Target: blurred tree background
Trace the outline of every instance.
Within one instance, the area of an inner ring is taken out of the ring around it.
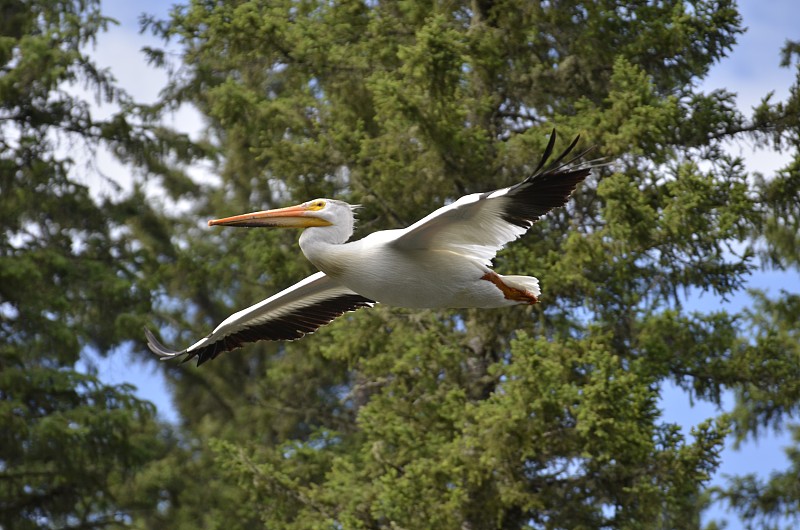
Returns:
[[[708,503],[722,499],[748,526],[771,528],[800,523],[800,431],[790,423],[800,409],[800,298],[795,285],[773,297],[742,289],[756,268],[800,269],[800,86],[796,80],[785,102],[766,97],[750,116],[737,111],[733,90],[700,91],[698,83],[731,50],[743,29],[735,1],[595,2],[237,1],[198,0],[175,6],[167,20],[144,16],[142,27],[154,37],[147,58],[170,73],[158,103],[140,105],[90,59],[86,49],[109,24],[94,0],[7,1],[0,3],[0,335],[0,528],[697,528]],[[188,345],[232,312],[256,302],[312,272],[290,231],[206,229],[204,219],[327,196],[363,204],[357,235],[410,224],[450,199],[519,182],[533,168],[554,125],[564,139],[579,134],[610,162],[581,187],[568,207],[554,212],[496,258],[498,272],[536,274],[543,284],[542,304],[497,310],[417,311],[379,307],[348,315],[299,342],[254,344],[201,367],[159,362],[178,404],[179,425],[163,424],[128,385],[107,385],[77,366],[82,357],[132,343],[144,362],[156,363],[143,347],[142,325],[154,325],[171,344]],[[743,476],[709,488],[726,440],[750,440],[778,425],[798,432],[788,468],[769,477]],[[136,170],[135,185],[99,201],[92,196],[74,152],[102,147]],[[726,391],[736,395],[734,410],[695,427],[690,436],[662,417],[658,398],[669,383],[698,401],[720,404]],[[723,146],[736,137],[792,156],[788,165],[772,175],[752,175]],[[190,104],[206,119],[205,140],[196,143],[164,126],[164,114]],[[751,297],[746,310],[697,312],[685,309],[686,294],[703,290],[720,297]],[[121,110],[107,119],[93,117],[91,103],[67,88],[78,85]],[[220,180],[206,183],[187,175],[188,163],[209,162]],[[800,44],[786,42],[783,66],[798,70]]]

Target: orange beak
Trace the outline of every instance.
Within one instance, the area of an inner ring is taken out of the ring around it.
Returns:
[[[276,227],[299,228],[329,226],[333,223],[316,216],[316,211],[310,209],[303,205],[297,205],[288,207],[270,210],[248,213],[220,219],[207,221],[209,226],[219,225],[241,227]]]

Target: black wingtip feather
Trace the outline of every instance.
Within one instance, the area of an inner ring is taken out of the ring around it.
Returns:
[[[199,366],[223,353],[242,347],[246,343],[262,340],[281,341],[289,341],[298,339],[329,323],[346,312],[356,310],[363,307],[372,307],[376,302],[356,294],[347,294],[321,302],[316,305],[303,308],[261,324],[244,328],[203,347],[197,349],[176,351],[164,347],[149,330],[145,329],[148,346],[154,353],[163,359],[173,358],[185,354],[184,363],[196,358]]]
[[[545,151],[539,164],[532,174],[529,178],[533,178],[539,174],[556,171],[571,165],[577,160],[583,157],[595,148],[595,146],[591,146],[579,152],[569,159],[564,161],[570,153],[571,154],[581,139],[581,134],[576,135],[567,148],[563,150],[559,156],[553,161],[548,164],[548,161],[552,155],[557,134],[555,129],[553,129]]]
[[[579,183],[586,179],[596,165],[590,163],[574,164],[594,148],[592,147],[583,150],[573,156],[569,157],[579,142],[580,135],[576,136],[566,149],[552,162],[547,163],[553,153],[556,135],[555,129],[551,135],[543,157],[534,173],[521,183],[513,187],[508,194],[509,201],[502,218],[507,222],[527,229],[543,215],[554,208],[564,206]]]
[[[539,164],[534,172],[534,174],[538,173],[545,165],[547,161],[552,154],[554,148],[557,135],[555,127],[551,132],[551,134],[547,146],[542,156],[541,160]]]
[[[571,143],[554,162],[549,166],[552,168],[558,167],[561,162],[575,147],[578,143],[581,137],[578,133]],[[583,156],[584,152],[577,154],[577,156],[571,160],[574,160],[582,156]],[[569,162],[565,163],[569,165]]]
[[[224,352],[239,348],[246,343],[262,340],[281,341],[290,341],[299,339],[306,335],[314,332],[321,327],[329,323],[346,312],[373,306],[376,302],[356,294],[349,294],[326,300],[310,307],[302,308],[283,316],[259,325],[248,327],[225,337],[219,341],[189,353],[197,356],[199,366]]]

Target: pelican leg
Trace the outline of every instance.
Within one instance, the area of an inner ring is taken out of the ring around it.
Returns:
[[[530,291],[510,286],[503,281],[499,275],[491,271],[483,275],[480,279],[488,281],[495,285],[503,294],[505,299],[531,305],[538,303],[538,297]]]

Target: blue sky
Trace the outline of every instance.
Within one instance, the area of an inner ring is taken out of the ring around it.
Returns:
[[[800,3],[796,0],[762,1],[752,0],[739,3],[744,23],[748,30],[740,39],[730,57],[714,67],[700,86],[704,90],[724,88],[737,93],[739,106],[747,115],[767,92],[774,90],[776,100],[785,99],[794,77],[793,70],[779,68],[779,51],[786,39],[800,40]],[[141,101],[154,101],[165,81],[164,73],[147,67],[140,51],[141,47],[153,43],[150,36],[138,34],[138,16],[143,12],[166,15],[169,4],[152,0],[137,2],[106,1],[103,6],[106,13],[121,22],[100,38],[94,54],[99,64],[109,67],[122,85]],[[156,404],[162,417],[170,421],[178,421],[162,376],[153,366],[134,359],[126,348],[105,359],[95,359],[94,364],[102,379],[110,383],[132,382],[138,389],[138,394]],[[722,476],[753,472],[764,475],[770,471],[785,468],[787,461],[782,448],[790,442],[786,433],[771,432],[758,440],[745,443],[739,450],[726,449],[715,482]],[[691,404],[688,397],[680,390],[667,386],[662,393],[665,420],[683,425],[687,434],[690,427],[719,412],[711,405],[700,403]],[[787,157],[765,150],[754,151],[748,141],[742,140],[729,144],[730,152],[744,157],[750,170],[769,175],[786,162]],[[753,274],[749,285],[775,293],[781,288],[800,291],[800,275],[796,272],[787,273],[764,271]],[[109,155],[101,153],[97,163],[105,174],[124,185],[131,182],[129,170],[115,163]],[[201,129],[202,121],[197,113],[188,108],[172,115],[170,125],[195,133]],[[690,307],[703,311],[719,307],[720,301],[711,295],[695,293],[686,301]],[[743,296],[729,302],[728,309],[739,310],[748,300]],[[100,193],[112,191],[100,181],[91,183]],[[743,527],[738,521],[730,521],[728,528],[732,530]],[[144,344],[135,345],[137,359],[142,355]],[[719,506],[708,515],[718,517],[724,513]],[[733,403],[729,397],[726,407]]]

